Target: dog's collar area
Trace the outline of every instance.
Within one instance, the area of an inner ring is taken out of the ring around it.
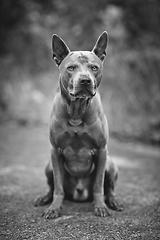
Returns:
[[[72,126],[78,126],[82,124],[82,119],[70,119],[69,122]]]

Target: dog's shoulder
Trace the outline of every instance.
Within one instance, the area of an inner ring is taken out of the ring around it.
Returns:
[[[101,100],[100,94],[97,92],[95,97],[92,100],[92,104],[91,104],[86,116],[87,121],[90,121],[88,125],[89,132],[93,134],[91,135],[94,136],[94,137],[100,145],[104,145],[108,143],[109,135],[109,131],[107,118],[104,112],[104,111]]]
[[[53,100],[52,105],[51,115],[50,117],[51,119],[56,117],[57,119],[61,119],[62,115],[63,117],[66,111],[66,104],[63,98],[62,97],[61,93],[59,89],[60,88],[58,88]]]

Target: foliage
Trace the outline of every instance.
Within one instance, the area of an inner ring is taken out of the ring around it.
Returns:
[[[150,44],[155,46],[155,45],[159,46],[160,42],[159,43],[160,31],[159,25],[160,19],[160,4],[159,0],[140,0],[142,1],[136,0],[110,0],[109,2],[113,4],[122,8],[124,12],[124,22],[126,27],[128,31],[129,41],[132,44],[136,45],[140,42],[150,43]]]

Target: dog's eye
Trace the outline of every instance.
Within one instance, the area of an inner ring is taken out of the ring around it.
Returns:
[[[70,66],[69,67],[68,65],[67,70],[72,71],[74,71],[76,67],[77,66],[72,65]]]
[[[99,68],[95,65],[94,65],[91,67],[92,71],[98,71]]]

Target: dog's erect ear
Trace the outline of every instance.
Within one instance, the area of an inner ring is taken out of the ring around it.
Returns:
[[[99,57],[102,62],[104,60],[106,55],[106,51],[108,40],[108,34],[105,30],[99,37],[92,51],[93,52]]]
[[[63,60],[69,53],[70,51],[68,47],[65,43],[58,35],[54,34],[52,37],[52,44],[53,58],[58,66],[60,65],[60,64]]]

